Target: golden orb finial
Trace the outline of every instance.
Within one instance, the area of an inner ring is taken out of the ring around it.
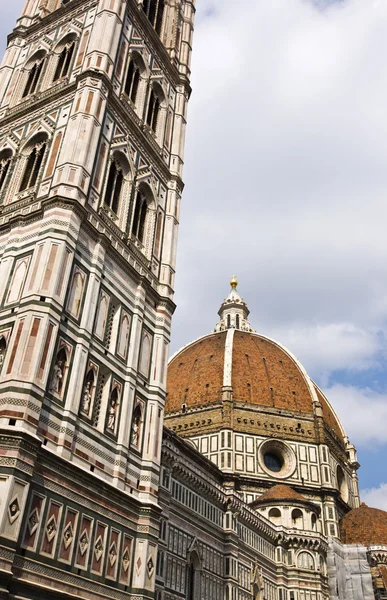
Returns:
[[[236,289],[238,285],[238,281],[235,275],[233,275],[231,279],[230,284],[233,289]]]

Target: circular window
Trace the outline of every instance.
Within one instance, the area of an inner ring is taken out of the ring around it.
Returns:
[[[292,448],[282,441],[275,439],[270,439],[262,443],[258,451],[258,458],[261,468],[269,475],[276,478],[283,479],[290,477],[294,473],[296,466],[296,457]]]
[[[264,456],[264,463],[267,468],[271,471],[277,473],[279,473],[282,469],[284,462],[282,456],[275,454],[271,452],[267,452]]]

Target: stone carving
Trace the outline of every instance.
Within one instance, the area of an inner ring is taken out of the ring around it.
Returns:
[[[154,570],[154,562],[152,556],[150,556],[148,560],[147,565],[148,577],[151,578],[153,574]]]
[[[36,507],[30,514],[27,521],[27,525],[30,536],[32,536],[38,527],[40,520],[40,516],[38,511]]]
[[[89,537],[86,530],[85,529],[81,536],[79,542],[80,552],[82,556],[85,554],[89,546]]]
[[[83,413],[88,414],[89,414],[92,397],[91,392],[91,383],[92,382],[88,381],[84,389],[82,400],[82,404],[81,409]]]
[[[262,593],[264,589],[264,583],[262,574],[262,570],[259,565],[258,560],[252,564],[251,573],[251,584],[253,592],[253,600],[262,600]]]
[[[67,550],[72,543],[73,539],[74,539],[73,528],[71,522],[69,522],[66,526],[63,533],[63,544],[66,550]]]
[[[94,549],[95,559],[96,557],[97,562],[99,562],[103,554],[104,548],[101,536],[99,536],[95,544]]]
[[[59,360],[55,363],[53,370],[53,373],[50,387],[50,391],[59,394],[61,390],[64,371],[64,366],[63,361]]]
[[[117,560],[117,550],[115,542],[114,541],[109,550],[109,562],[112,568],[114,566]]]
[[[46,533],[47,539],[50,543],[53,540],[57,533],[57,524],[54,516],[53,514],[47,523],[46,528]]]
[[[9,505],[8,510],[8,514],[9,520],[11,524],[15,522],[18,518],[20,514],[20,508],[19,503],[17,497],[13,499]]]
[[[130,557],[129,550],[126,546],[124,553],[123,554],[122,561],[123,569],[125,573],[128,571],[130,564]]]

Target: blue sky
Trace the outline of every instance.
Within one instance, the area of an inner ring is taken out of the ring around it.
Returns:
[[[192,67],[193,92],[189,112],[185,176],[186,188],[182,204],[176,285],[177,308],[173,326],[172,351],[214,328],[218,309],[229,289],[228,282],[234,272],[240,280],[239,290],[250,306],[252,327],[289,347],[324,390],[340,416],[351,441],[357,446],[362,467],[359,473],[364,501],[387,510],[387,235],[387,70],[384,63],[387,50],[387,3],[368,0],[309,2],[305,0],[238,0],[237,11],[235,0],[197,0],[197,19]],[[0,37],[4,41],[22,7],[22,0],[0,6]]]

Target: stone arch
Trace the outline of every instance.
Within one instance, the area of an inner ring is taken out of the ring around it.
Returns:
[[[69,74],[71,66],[74,60],[76,44],[79,36],[74,32],[69,32],[64,36],[62,37],[54,47],[52,60],[50,60],[49,77],[54,83],[61,80]]]
[[[120,149],[113,149],[108,161],[103,192],[103,206],[108,211],[110,218],[117,221],[118,225],[123,228],[126,221],[130,203],[130,196],[133,168],[127,155]]]
[[[202,567],[200,557],[196,549],[194,549],[189,552],[187,559],[187,565],[186,588],[186,596],[187,600],[198,600],[201,598],[200,593],[200,575]]]
[[[167,110],[167,97],[160,82],[156,81],[151,81],[149,88],[148,103],[146,114],[146,122],[149,128],[154,134],[158,140],[162,139],[165,126]]]
[[[147,84],[149,77],[149,68],[140,52],[136,49],[132,49],[130,53],[123,83],[123,90],[126,97],[132,104],[137,112],[140,112],[144,104],[144,100],[146,93]]]
[[[315,570],[315,558],[310,552],[303,550],[298,553],[297,558],[297,564],[298,568],[303,569]]]
[[[41,49],[31,55],[31,56],[26,62],[23,71],[24,71],[24,75],[22,83],[22,98],[26,98],[39,90],[42,79],[43,69],[47,54],[47,50]]]

